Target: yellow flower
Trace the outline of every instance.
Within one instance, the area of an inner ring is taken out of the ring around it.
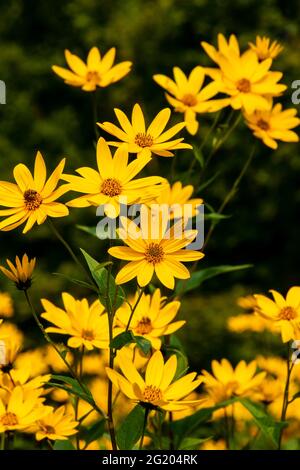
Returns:
[[[209,440],[204,442],[201,446],[201,450],[206,451],[217,451],[221,450],[222,451],[227,449],[227,447],[225,441],[222,439],[220,439],[216,441],[212,439]]]
[[[16,386],[13,390],[6,405],[0,398],[0,433],[7,431],[23,430],[33,425],[36,420],[41,419],[44,415],[49,413],[52,407],[40,405],[39,396],[38,391],[31,391],[31,393],[24,396],[24,392],[20,386]]]
[[[218,63],[220,58],[225,57],[233,53],[240,57],[240,50],[238,41],[235,35],[231,34],[228,41],[223,34],[219,33],[217,37],[218,45],[218,50],[212,45],[204,41],[200,42],[203,48],[207,54],[214,62]]]
[[[270,322],[261,317],[251,314],[242,314],[229,317],[227,321],[227,326],[230,331],[237,333],[242,333],[246,331],[261,332],[265,331],[265,330],[274,332],[275,330],[270,323]]]
[[[170,217],[171,219],[183,217],[193,217],[199,213],[197,207],[203,203],[203,199],[197,198],[190,199],[193,193],[194,189],[193,185],[182,186],[182,182],[178,181],[171,186],[168,182],[155,201],[151,201],[151,203],[155,204],[167,204],[170,208]]]
[[[46,328],[46,332],[71,336],[68,340],[68,346],[75,348],[79,348],[83,346],[88,350],[92,350],[94,347],[99,348],[108,348],[108,319],[103,307],[98,300],[89,305],[87,299],[77,300],[68,293],[63,293],[62,297],[64,309],[59,308],[49,301],[45,299],[41,300],[43,306],[46,311],[40,316],[56,326]]]
[[[136,336],[143,336],[150,341],[154,349],[161,349],[161,336],[172,334],[184,325],[186,321],[177,321],[172,323],[180,307],[180,302],[174,301],[166,304],[166,297],[162,297],[160,289],[156,289],[152,296],[143,294],[135,310],[130,324],[130,328]],[[114,334],[118,335],[126,329],[131,313],[131,307],[126,303],[116,311]],[[132,307],[136,304],[138,297],[138,293],[136,293],[134,298],[130,302]]]
[[[248,364],[244,361],[240,361],[235,370],[227,359],[222,359],[220,363],[214,359],[211,364],[213,375],[203,369],[201,376],[210,400],[214,403],[222,402],[235,396],[247,396],[255,390],[259,386],[266,376],[266,372],[263,372],[256,374],[257,366],[255,360]]]
[[[253,295],[249,295],[247,296],[239,297],[237,300],[237,305],[244,309],[252,311],[255,310],[255,309],[257,305],[255,297]]]
[[[36,222],[39,226],[46,220],[47,216],[54,217],[62,217],[68,215],[68,208],[63,204],[55,201],[67,191],[66,184],[56,188],[65,164],[65,158],[60,162],[47,181],[46,180],[47,174],[44,160],[40,152],[37,152],[36,156],[33,176],[27,167],[23,164],[18,164],[14,169],[14,177],[17,184],[0,181],[0,205],[10,208],[0,210],[0,215],[5,216],[10,216],[0,222],[0,230],[7,231],[12,230],[27,221],[22,233],[28,232]]]
[[[48,372],[49,371],[49,367],[46,360],[45,348],[37,348],[33,350],[28,350],[19,354],[14,362],[15,367],[20,370],[29,370],[30,374],[32,378]],[[58,354],[55,352],[56,356]],[[49,347],[53,348],[52,346]]]
[[[35,258],[29,260],[27,254],[24,254],[21,261],[17,255],[15,261],[15,266],[11,261],[7,259],[6,261],[10,269],[8,269],[0,265],[0,269],[5,276],[15,283],[16,287],[20,290],[27,290],[31,286],[32,280],[32,276],[35,266],[36,262]]]
[[[61,406],[53,412],[49,413],[41,419],[36,422],[36,433],[35,435],[38,442],[45,438],[52,440],[67,440],[69,436],[76,434],[79,431],[75,428],[79,423],[73,419],[72,415],[66,413],[66,410],[64,406]]]
[[[185,230],[181,221],[177,222],[168,230],[166,217],[161,223],[160,214],[155,214],[142,206],[140,228],[133,222],[123,217],[121,219],[124,228],[119,229],[119,235],[127,246],[125,247],[113,247],[108,250],[109,254],[119,259],[131,261],[121,269],[117,275],[116,280],[116,284],[122,284],[127,282],[136,277],[139,285],[142,287],[150,283],[154,273],[163,284],[170,289],[173,289],[175,284],[174,278],[185,279],[191,278],[188,270],[181,262],[195,261],[205,257],[203,253],[194,250],[184,249],[197,237],[197,230]],[[151,213],[156,216],[151,219]]]
[[[4,370],[8,370],[12,367],[15,362],[17,356],[22,346],[23,340],[23,335],[19,329],[13,324],[6,322],[2,323],[2,319],[0,322],[0,340],[1,344],[0,365],[0,369]]]
[[[146,128],[144,116],[141,107],[136,103],[133,108],[131,122],[121,110],[115,108],[115,113],[122,128],[119,128],[110,122],[98,123],[101,128],[110,134],[118,138],[121,142],[116,141],[108,142],[111,145],[118,147],[124,142],[128,144],[128,149],[129,153],[137,153],[137,156],[145,156],[150,157],[152,153],[165,157],[170,157],[174,156],[173,150],[182,149],[191,149],[192,146],[183,142],[184,138],[178,138],[171,141],[172,137],[185,127],[185,123],[181,123],[177,124],[166,131],[164,131],[172,113],[168,107],[159,112],[148,127]]]
[[[285,142],[298,142],[299,138],[297,134],[290,130],[300,125],[300,119],[296,117],[297,111],[296,109],[292,109],[282,110],[282,104],[276,104],[271,109],[263,111],[256,111],[251,114],[244,114],[248,127],[253,131],[254,136],[262,140],[265,145],[273,149],[278,147],[276,140],[279,140]]]
[[[38,396],[43,395],[47,392],[41,387],[50,380],[51,376],[50,374],[38,376],[32,379],[30,378],[31,374],[31,369],[30,367],[26,369],[10,369],[9,372],[3,372],[0,376],[0,396],[2,400],[5,395],[4,390],[6,393],[10,392],[17,386],[21,386],[24,392],[24,396],[27,396],[27,393],[31,393],[32,390],[38,391]]]
[[[166,97],[168,101],[175,109],[175,111],[184,113],[184,118],[188,132],[193,135],[198,131],[199,124],[196,118],[197,113],[215,112],[223,108],[229,104],[229,99],[210,100],[220,91],[213,81],[202,89],[205,76],[205,71],[203,67],[198,66],[193,69],[188,78],[180,68],[176,67],[173,68],[174,80],[164,75],[158,74],[153,76],[153,79],[163,88],[167,91]]]
[[[113,64],[115,59],[116,49],[112,48],[101,58],[100,50],[96,47],[93,47],[89,52],[86,65],[78,56],[72,54],[69,50],[65,50],[65,55],[66,61],[71,70],[54,65],[52,68],[57,75],[64,79],[65,83],[72,86],[79,87],[88,92],[95,91],[97,87],[106,87],[120,80],[129,73],[132,65],[131,61],[125,61],[113,66]]]
[[[12,299],[9,293],[5,292],[0,292],[0,317],[6,317],[4,318],[12,317],[14,312],[13,308]]]
[[[60,356],[53,347],[52,345],[48,344],[47,344],[44,349],[45,358],[44,359],[46,365],[53,371],[57,373],[66,372],[68,371],[67,367]],[[72,365],[74,361],[74,359],[73,355],[69,350],[64,358],[67,360],[68,364]],[[56,344],[56,346],[60,351],[65,353],[65,348],[64,346],[60,344]]]
[[[258,58],[260,61],[264,60],[268,58],[274,59],[275,58],[280,54],[283,49],[283,47],[276,41],[271,42],[270,38],[263,36],[264,37],[256,36],[256,42],[255,44],[251,42],[248,43],[251,49],[256,53]]]
[[[275,326],[281,331],[282,341],[287,342],[293,339],[297,339],[300,335],[299,329],[300,325],[300,286],[295,286],[290,288],[285,299],[281,294],[274,290],[270,290],[273,296],[274,301],[263,295],[255,295],[257,303],[257,313],[266,319],[274,323]]]
[[[165,181],[163,177],[155,177],[157,176],[134,179],[137,174],[146,166],[150,159],[147,155],[135,160],[128,164],[128,152],[125,145],[117,149],[113,158],[109,147],[104,139],[100,138],[97,145],[97,159],[98,171],[88,167],[84,167],[77,170],[80,176],[67,175],[63,175],[63,179],[69,182],[68,189],[86,194],[67,203],[67,205],[73,207],[86,207],[92,205],[98,206],[104,204],[104,211],[108,217],[114,218],[118,216],[120,212],[120,204],[130,205],[139,202],[147,201],[156,197],[162,190],[162,185]]]
[[[109,378],[115,386],[123,392],[128,398],[150,407],[158,407],[165,410],[172,411],[178,411],[195,404],[194,400],[188,401],[182,399],[198,387],[202,380],[196,378],[197,373],[190,373],[173,382],[177,367],[177,360],[176,355],[172,355],[165,364],[161,351],[156,351],[148,362],[144,380],[131,361],[128,361],[128,355],[123,356],[121,350],[118,355],[119,364],[123,375],[109,368],[106,369]]]
[[[215,59],[220,69],[206,68],[206,73],[215,81],[215,85],[219,87],[219,91],[230,96],[230,104],[233,109],[243,109],[248,113],[252,113],[256,110],[268,110],[270,107],[270,97],[280,95],[287,87],[277,82],[282,78],[282,72],[277,72],[269,71],[272,64],[272,59],[267,59],[259,63],[256,53],[250,49],[245,52],[241,55],[231,47],[225,55],[221,54]]]

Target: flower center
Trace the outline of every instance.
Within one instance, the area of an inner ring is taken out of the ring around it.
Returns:
[[[52,426],[44,424],[40,422],[39,424],[41,431],[45,434],[55,434],[55,428]]]
[[[100,79],[98,72],[96,71],[91,71],[87,72],[86,76],[86,80],[90,82],[99,82],[99,77]]]
[[[155,264],[160,262],[163,260],[164,254],[163,248],[157,243],[150,243],[147,248],[145,252],[145,259],[150,263]]]
[[[236,85],[238,90],[241,92],[245,93],[249,93],[251,88],[251,84],[249,80],[244,78],[243,78],[239,80]]]
[[[197,103],[197,99],[195,95],[191,94],[185,94],[182,99],[182,102],[187,106],[195,106]]]
[[[282,309],[281,310],[279,315],[280,319],[285,320],[292,320],[296,318],[297,316],[297,314],[294,308],[287,306],[289,307],[285,307]]]
[[[261,129],[266,131],[269,130],[270,127],[268,122],[262,119],[259,119],[257,123],[257,126],[261,128]]]
[[[121,183],[117,180],[113,178],[108,178],[103,181],[101,187],[101,192],[105,195],[111,197],[117,196],[122,192],[122,188]]]
[[[88,330],[87,328],[87,330],[83,329],[81,335],[84,340],[90,341],[94,340],[95,336],[94,337],[94,332],[92,330]]]
[[[37,209],[38,209],[42,202],[42,198],[40,194],[36,191],[31,189],[29,189],[25,191],[23,195],[25,204],[27,210],[33,211]]]
[[[145,316],[146,317],[142,317],[142,318],[138,323],[135,329],[135,332],[138,334],[144,335],[145,334],[149,334],[152,330],[153,329],[150,318]]]
[[[18,424],[18,420],[16,415],[15,414],[11,412],[8,412],[3,415],[2,415],[0,419],[0,423],[5,426],[13,426]]]
[[[144,390],[143,394],[143,398],[145,402],[148,402],[152,403],[160,401],[162,398],[162,393],[160,389],[155,386],[151,385],[147,385]]]
[[[135,142],[138,146],[143,148],[147,147],[151,147],[153,145],[154,141],[153,137],[151,135],[144,133],[137,133],[135,137]]]

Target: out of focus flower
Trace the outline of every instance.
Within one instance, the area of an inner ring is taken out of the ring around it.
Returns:
[[[229,317],[227,321],[227,325],[229,330],[236,333],[242,333],[246,331],[251,331],[260,333],[266,330],[274,332],[276,331],[276,328],[268,321],[262,317],[251,314],[240,314],[242,315],[237,315]]]
[[[46,332],[67,335],[71,337],[68,340],[68,346],[75,348],[79,348],[83,346],[88,350],[92,350],[94,347],[99,348],[108,348],[108,324],[107,315],[104,311],[104,308],[97,299],[93,304],[89,305],[87,299],[77,300],[68,293],[63,293],[62,297],[64,309],[58,307],[46,299],[41,300],[45,312],[40,316],[56,326],[46,328]]]
[[[204,442],[201,446],[201,450],[207,451],[226,450],[227,448],[225,441],[222,439],[217,440],[217,441],[211,439],[209,440]]]
[[[174,156],[174,151],[178,149],[191,149],[192,146],[183,142],[184,138],[178,138],[174,140],[169,140],[185,127],[185,123],[181,123],[177,124],[166,131],[164,131],[171,115],[170,109],[166,108],[159,112],[148,127],[146,128],[144,116],[141,108],[139,104],[135,104],[132,111],[131,123],[126,115],[120,109],[115,109],[115,113],[120,124],[121,128],[119,128],[110,122],[98,123],[101,128],[110,134],[118,138],[121,142],[115,141],[107,142],[112,146],[120,147],[124,142],[128,144],[128,149],[129,153],[137,153],[137,157],[144,156],[150,157],[152,153],[165,157],[170,157]]]
[[[32,276],[35,266],[36,262],[35,258],[29,260],[27,254],[24,254],[21,260],[17,255],[15,261],[15,265],[8,259],[6,260],[7,264],[10,269],[0,266],[0,269],[5,276],[16,284],[17,289],[22,290],[27,290],[31,286],[32,280]]]
[[[203,67],[198,66],[193,69],[188,78],[179,67],[173,67],[174,80],[164,75],[158,74],[153,76],[153,79],[163,88],[167,91],[166,96],[169,103],[174,107],[176,112],[184,113],[184,119],[187,129],[190,134],[195,135],[198,129],[199,124],[196,118],[197,113],[215,112],[223,108],[229,104],[229,99],[220,99],[210,100],[220,91],[214,82],[203,87],[205,76],[205,71]]]
[[[130,205],[136,203],[141,203],[151,200],[160,194],[165,183],[165,179],[161,177],[155,176],[134,179],[137,174],[146,166],[150,159],[149,155],[144,155],[128,164],[128,152],[125,144],[116,150],[113,158],[109,147],[104,139],[100,138],[97,145],[97,159],[98,171],[87,167],[79,168],[77,171],[80,176],[68,175],[63,175],[63,179],[69,182],[68,186],[70,190],[85,194],[78,198],[71,200],[67,205],[73,207],[85,207],[93,205],[97,206],[104,205],[104,211],[108,217],[114,218],[118,216],[120,212],[120,204]]]
[[[289,290],[285,299],[281,294],[274,290],[270,290],[273,296],[274,301],[263,295],[255,295],[257,303],[257,313],[274,324],[281,332],[282,340],[283,342],[287,342],[293,339],[298,339],[300,335],[299,329],[300,325],[300,286],[293,286]]]
[[[185,324],[185,321],[180,321],[172,322],[176,315],[180,306],[180,302],[174,301],[165,304],[166,297],[162,297],[159,289],[156,289],[152,296],[143,294],[133,314],[129,328],[135,335],[144,337],[150,341],[154,349],[161,349],[161,341],[160,337],[174,333]],[[126,303],[117,310],[115,317],[115,324],[114,333],[117,335],[126,330],[133,306],[137,303],[138,296],[137,292],[130,302],[132,308]]]
[[[276,140],[279,140],[285,142],[299,142],[299,137],[292,129],[300,125],[300,120],[297,116],[297,109],[292,109],[282,110],[282,105],[277,102],[271,109],[264,111],[256,111],[251,114],[244,113],[247,125],[253,132],[254,136],[262,140],[265,145],[273,149],[278,147]]]
[[[274,59],[282,52],[283,48],[280,44],[276,41],[271,42],[270,38],[264,36],[262,37],[260,36],[256,36],[256,42],[254,43],[250,42],[248,43],[250,47],[257,55],[257,56],[260,61],[264,60],[268,58]]]
[[[179,218],[184,218],[184,219],[192,217],[199,213],[197,207],[203,203],[203,199],[199,198],[194,198],[190,199],[193,193],[194,189],[192,185],[183,186],[181,182],[177,181],[171,187],[170,183],[165,184],[163,191],[161,191],[158,197],[149,204],[158,204],[160,205],[165,204],[169,206],[170,212],[170,219]]]
[[[49,371],[49,367],[46,360],[46,357],[44,348],[37,348],[33,350],[28,350],[24,352],[19,353],[14,362],[14,365],[17,369],[30,371],[30,377],[35,377],[39,375],[47,373]],[[58,354],[55,352],[56,356]],[[49,347],[53,348],[52,346]]]
[[[235,35],[231,34],[228,41],[223,34],[219,33],[217,37],[218,49],[217,49],[212,45],[204,41],[200,42],[203,48],[207,54],[214,62],[218,63],[220,58],[224,57],[229,56],[233,54],[240,56],[240,49],[238,41]]]
[[[14,312],[13,308],[12,299],[9,293],[5,292],[0,292],[0,317],[5,318],[7,318],[12,317]]]
[[[247,296],[239,297],[236,302],[238,306],[244,309],[251,311],[255,310],[257,303],[255,298],[253,295],[249,295]]]
[[[125,61],[113,66],[113,64],[115,59],[116,49],[112,48],[101,58],[100,50],[96,47],[93,47],[89,52],[87,59],[87,63],[84,63],[79,57],[67,50],[65,50],[65,55],[66,61],[71,70],[58,66],[52,66],[53,71],[60,77],[64,79],[65,83],[72,86],[82,88],[82,90],[89,92],[95,91],[97,87],[106,87],[120,80],[129,73],[133,62]]]
[[[50,440],[67,440],[69,436],[76,434],[78,431],[76,428],[79,423],[73,419],[73,415],[67,414],[64,406],[62,406],[46,415],[41,419],[36,422],[36,428],[35,435],[37,440],[39,441],[46,438]]]
[[[41,153],[37,151],[35,162],[34,177],[24,164],[18,164],[14,169],[14,176],[16,184],[3,181],[0,181],[0,205],[8,208],[0,210],[0,215],[5,216],[10,216],[0,222],[0,230],[9,231],[26,222],[23,233],[28,232],[36,222],[39,225],[45,222],[47,217],[62,217],[68,215],[68,209],[64,204],[57,202],[57,199],[67,191],[66,184],[56,188],[65,164],[65,159],[62,160],[50,176],[46,181],[47,173],[45,163]]]
[[[38,392],[38,396],[42,396],[45,392],[43,386],[50,380],[51,376],[50,374],[45,375],[41,375],[34,378],[30,378],[30,369],[18,369],[12,368],[8,372],[4,372],[0,376],[0,397],[4,400],[5,392],[10,392],[17,386],[21,386],[26,396],[27,393],[31,393],[33,390]]]
[[[1,360],[0,369],[5,370],[10,370],[14,365],[19,352],[22,346],[23,340],[23,335],[19,329],[13,324],[6,322],[0,323],[0,337],[2,354],[1,355]]]

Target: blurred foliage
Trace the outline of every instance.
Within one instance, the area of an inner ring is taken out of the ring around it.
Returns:
[[[283,101],[291,107],[291,82],[299,77],[299,2],[295,0],[238,0],[232,1],[214,0],[88,0],[58,1],[12,0],[1,4],[0,39],[0,77],[7,85],[7,104],[0,107],[0,163],[1,179],[10,179],[15,165],[21,161],[32,167],[36,150],[41,149],[51,170],[62,156],[67,156],[68,173],[81,165],[95,165],[94,132],[91,94],[67,86],[51,72],[51,64],[64,65],[64,48],[68,49],[84,58],[91,47],[96,44],[103,52],[112,46],[117,46],[117,60],[133,60],[133,71],[124,80],[98,93],[98,117],[100,121],[112,119],[115,105],[128,113],[136,100],[141,103],[149,119],[166,105],[163,93],[152,80],[153,73],[171,73],[172,66],[177,65],[187,72],[197,64],[207,65],[211,63],[199,45],[200,40],[216,43],[217,32],[236,33],[243,48],[258,34],[267,35],[282,42],[285,48],[272,68],[284,71],[283,81],[289,86]],[[224,332],[224,318],[232,313],[237,291],[247,293],[275,288],[284,291],[291,285],[299,283],[299,250],[300,228],[298,222],[300,195],[300,168],[299,145],[282,144],[276,153],[259,143],[256,158],[243,183],[235,200],[227,209],[228,218],[218,226],[210,243],[203,265],[252,263],[255,268],[217,278],[204,285],[194,299],[183,304],[184,315],[190,322],[182,336],[190,340],[186,342],[193,361],[207,366],[208,358],[226,356],[236,359],[255,355],[260,344],[249,337],[241,340]],[[1,233],[1,263],[7,257],[26,251],[38,257],[39,270],[36,274],[35,294],[36,302],[41,297],[57,298],[61,290],[75,289],[68,282],[54,276],[52,272],[73,273],[74,268],[63,249],[52,236],[46,224],[24,235],[19,232]],[[248,129],[242,124],[225,146],[215,157],[206,178],[220,170],[220,177],[200,195],[215,207],[219,205],[249,154],[253,139]],[[75,224],[96,225],[95,212],[92,208],[85,210],[73,210],[70,217],[60,220],[59,225],[67,239],[91,252],[97,259],[104,259],[105,244],[76,229]],[[181,152],[176,159],[178,179],[193,157],[192,152]],[[169,160],[153,161],[153,171],[169,174]],[[27,326],[26,309],[20,293],[15,296],[18,311]],[[202,140],[213,117],[202,116],[199,135]],[[191,177],[197,188],[200,166]],[[10,288],[1,278],[1,289]],[[78,296],[87,293],[76,288]],[[186,135],[188,141],[195,141]]]

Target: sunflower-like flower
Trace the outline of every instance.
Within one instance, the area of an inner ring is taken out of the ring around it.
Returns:
[[[119,365],[123,375],[109,368],[106,368],[107,374],[112,383],[126,395],[129,399],[139,402],[150,409],[157,407],[169,411],[178,411],[200,402],[197,400],[184,400],[185,397],[198,387],[201,383],[203,379],[196,379],[197,373],[190,373],[173,382],[176,373],[177,365],[177,360],[176,355],[172,355],[165,363],[161,352],[157,351],[153,354],[147,365],[144,380],[132,362],[128,360],[128,356],[120,351],[118,355]]]
[[[69,436],[75,435],[78,431],[76,428],[79,423],[75,421],[73,415],[66,413],[66,409],[65,406],[61,406],[53,412],[49,413],[41,419],[36,422],[35,427],[36,427],[35,434],[36,440],[39,441],[46,438],[50,440],[67,440]]]
[[[187,322],[181,321],[172,322],[178,312],[180,305],[180,301],[173,301],[166,304],[166,297],[162,297],[160,289],[156,289],[152,296],[143,294],[135,310],[130,323],[130,329],[136,336],[143,336],[150,341],[154,349],[161,349],[161,341],[160,337],[174,333]],[[114,333],[117,335],[125,331],[131,315],[131,307],[126,303],[118,309],[115,316],[115,324]],[[130,303],[132,307],[136,304],[138,297],[137,292]]]
[[[176,67],[173,68],[174,80],[164,75],[158,74],[153,76],[153,79],[163,88],[167,91],[166,96],[167,100],[175,109],[178,112],[184,113],[184,119],[187,129],[190,134],[195,135],[198,129],[199,124],[196,118],[197,113],[215,112],[223,108],[228,105],[230,100],[226,98],[222,99],[211,100],[219,91],[218,86],[213,82],[204,87],[205,71],[203,67],[198,66],[193,69],[188,78],[180,68]]]
[[[201,42],[201,45],[207,54],[214,62],[218,63],[219,59],[227,56],[233,53],[240,57],[240,49],[237,37],[232,33],[227,41],[226,37],[220,32],[217,37],[218,49],[217,49],[212,45],[204,41]]]
[[[71,337],[68,340],[68,346],[74,348],[79,348],[83,346],[88,350],[92,350],[94,347],[99,348],[108,348],[108,324],[107,315],[104,311],[104,308],[98,300],[89,305],[87,299],[77,300],[68,293],[63,293],[62,297],[64,309],[58,307],[46,299],[41,300],[45,312],[40,316],[56,326],[46,328],[46,332],[67,335]]]
[[[32,282],[32,276],[36,263],[36,258],[29,260],[27,254],[24,254],[21,260],[17,255],[15,261],[15,266],[8,258],[6,261],[9,268],[8,269],[0,265],[0,269],[5,276],[16,284],[17,289],[22,290],[27,290],[31,286]]]
[[[134,179],[137,174],[146,166],[150,159],[146,154],[128,164],[128,152],[125,144],[117,149],[113,157],[109,147],[104,139],[100,138],[97,145],[97,159],[98,171],[88,167],[78,168],[77,172],[81,176],[67,175],[63,175],[63,179],[69,182],[68,189],[74,191],[86,194],[67,203],[71,207],[86,207],[92,205],[98,206],[104,204],[104,211],[108,217],[114,218],[118,216],[120,212],[120,204],[130,205],[139,202],[145,202],[154,198],[160,194],[166,183],[165,179],[161,177],[155,176]]]
[[[139,285],[142,287],[147,285],[151,280],[154,273],[163,284],[170,289],[173,289],[175,283],[174,278],[187,279],[191,276],[188,270],[181,262],[195,261],[204,257],[204,253],[186,248],[197,236],[197,230],[186,230],[181,220],[168,229],[168,219],[160,214],[150,211],[144,206],[142,206],[140,228],[131,220],[121,217],[123,228],[119,228],[119,235],[127,246],[125,247],[113,247],[108,250],[109,254],[119,259],[131,261],[121,269],[116,277],[116,283],[121,284],[125,283],[136,277]]]
[[[263,295],[255,295],[257,306],[256,313],[274,324],[281,332],[282,340],[284,343],[294,339],[300,339],[300,286],[295,286],[290,288],[285,298],[278,292],[274,290],[270,290],[273,296],[274,301]]]
[[[33,425],[38,420],[50,412],[51,412],[52,408],[41,404],[38,391],[32,391],[26,394],[20,386],[15,387],[10,395],[7,403],[3,403],[2,399],[0,399],[0,433],[7,431],[23,430]]]
[[[211,366],[212,370],[212,374],[204,370],[203,369],[201,377],[204,383],[205,389],[208,394],[208,402],[211,404],[216,404],[236,396],[248,396],[259,386],[266,376],[266,372],[256,373],[257,369],[257,365],[255,361],[253,361],[248,364],[244,361],[239,362],[235,370],[227,359],[223,359],[219,362],[213,359]]]
[[[9,208],[0,210],[0,215],[5,216],[10,216],[0,222],[0,230],[7,231],[12,230],[27,221],[22,233],[25,233],[29,231],[36,222],[39,225],[45,221],[48,216],[53,217],[62,217],[68,215],[68,208],[63,204],[55,201],[67,191],[66,184],[56,188],[65,164],[65,159],[62,160],[50,176],[46,181],[47,174],[45,162],[40,152],[38,151],[35,159],[34,174],[33,176],[27,167],[23,164],[18,164],[14,169],[14,176],[16,184],[8,182],[0,181],[0,205]]]
[[[12,299],[9,293],[5,292],[0,292],[0,317],[4,318],[2,317],[8,318],[13,316],[14,311],[13,306]]]
[[[77,56],[73,54],[68,50],[65,50],[65,55],[66,61],[71,70],[58,66],[52,66],[53,71],[60,77],[64,79],[65,83],[72,86],[82,88],[82,90],[89,92],[95,91],[97,87],[106,87],[120,80],[129,73],[132,65],[131,61],[125,61],[113,66],[116,53],[116,48],[112,48],[101,58],[100,50],[96,47],[92,47],[88,54],[87,63],[85,63]]]
[[[180,123],[175,125],[166,131],[164,131],[172,113],[168,107],[159,112],[148,127],[146,128],[144,116],[141,108],[139,104],[135,104],[132,111],[131,123],[125,113],[118,109],[114,110],[121,127],[120,128],[109,122],[97,123],[101,128],[110,134],[118,138],[121,142],[115,141],[107,142],[112,146],[120,147],[124,142],[128,144],[128,151],[131,153],[137,153],[137,156],[149,156],[153,153],[160,156],[166,157],[170,157],[174,156],[174,151],[178,149],[191,149],[192,146],[183,142],[184,138],[178,138],[171,141],[172,137],[185,127],[185,123]]]
[[[273,149],[278,147],[276,140],[279,140],[285,142],[299,142],[299,137],[292,129],[300,125],[300,119],[296,116],[298,111],[294,108],[282,110],[282,104],[276,103],[271,109],[263,111],[256,111],[251,114],[244,113],[247,125],[253,132],[254,136],[262,140],[265,145]]]
[[[256,35],[256,42],[254,43],[250,42],[248,43],[251,49],[256,53],[258,58],[260,61],[264,60],[268,58],[274,59],[282,52],[283,48],[281,44],[280,44],[276,41],[271,42],[270,38],[264,36],[262,37],[258,35],[257,37]]]

